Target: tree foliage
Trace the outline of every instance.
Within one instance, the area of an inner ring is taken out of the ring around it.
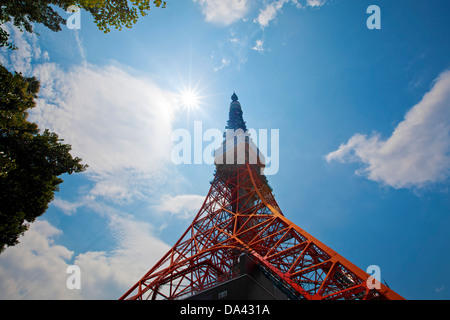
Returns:
[[[76,6],[85,10],[91,14],[99,29],[106,33],[110,31],[112,27],[120,30],[124,27],[131,28],[137,21],[139,17],[147,15],[150,9],[150,1],[156,6],[164,8],[167,2],[160,0],[55,0],[2,0],[0,4],[0,25],[10,21],[22,31],[33,32],[33,23],[37,23],[42,24],[53,31],[60,31],[62,26],[67,22],[57,11],[58,7],[64,10],[68,10],[72,6]],[[0,47],[6,46],[14,50],[14,45],[9,41],[9,34],[4,30],[0,28]]]
[[[124,27],[131,28],[138,20],[139,16],[146,16],[150,10],[150,0],[82,0],[74,1],[74,4],[86,10],[91,13],[98,28],[106,33],[109,32],[111,27],[120,30]],[[156,7],[160,7],[165,8],[167,2],[160,0],[154,0],[153,3]]]
[[[25,232],[33,221],[47,210],[49,203],[54,199],[54,192],[58,190],[58,185],[64,181],[59,176],[66,173],[70,174],[84,171],[87,166],[82,164],[79,157],[74,158],[70,155],[71,145],[63,144],[56,134],[46,130],[40,134],[37,124],[27,121],[28,110],[35,106],[35,99],[39,90],[39,82],[34,78],[27,78],[18,73],[13,74],[0,65],[0,253],[4,250],[6,246],[12,246],[18,243],[19,236]]]

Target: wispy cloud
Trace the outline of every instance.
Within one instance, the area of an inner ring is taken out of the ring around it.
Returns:
[[[264,43],[264,36],[260,34],[274,21],[287,3],[298,9],[310,7],[322,7],[326,2],[326,0],[269,0],[265,1],[235,0],[192,0],[199,4],[208,22],[223,26],[230,26],[231,37],[225,41],[219,39],[221,55],[213,54],[212,58],[219,59],[215,63],[214,71],[217,72],[231,66],[239,70],[248,60],[248,55],[252,50],[262,53],[268,51]],[[237,24],[235,23],[241,20],[243,23]],[[252,19],[255,15],[256,8],[256,17]]]
[[[79,53],[83,63],[85,64],[87,61],[87,55],[84,45],[83,47],[83,42],[78,30],[74,29],[73,31],[75,42],[79,51]]]
[[[306,0],[306,2],[301,2],[298,0],[275,0],[267,3],[265,7],[260,9],[257,17],[253,21],[258,24],[263,28],[267,27],[271,21],[275,20],[278,14],[282,9],[284,5],[290,3],[299,9],[309,7],[319,7],[323,6],[326,2],[326,0]]]
[[[221,63],[220,65],[214,68],[215,73],[216,72],[221,70],[226,67],[230,65],[230,60],[226,59],[227,58],[222,58]]]
[[[262,39],[258,39],[257,41],[256,39],[256,43],[255,45],[252,49],[261,53],[265,51],[264,46],[263,48],[264,42]]]
[[[10,22],[1,25],[1,28],[10,34],[12,41],[17,48],[17,50],[12,50],[5,48],[7,47],[0,48],[1,55],[0,56],[0,62],[11,71],[15,71],[20,72],[26,76],[31,76],[32,70],[32,66],[31,62],[45,62],[49,60],[49,55],[47,51],[42,51],[39,45],[37,36],[33,33],[26,33],[21,31]]]
[[[319,7],[324,5],[326,1],[327,0],[307,0],[307,5],[313,7]]]
[[[436,290],[434,290],[436,294],[440,294],[445,288],[443,285],[437,288],[434,289]]]
[[[371,180],[379,182],[395,188],[425,187],[429,184],[444,181],[450,176],[450,71],[446,71],[437,78],[431,90],[424,96],[420,102],[409,110],[404,119],[396,128],[390,137],[384,140],[377,133],[369,137],[361,134],[356,134],[334,151],[325,156],[327,161],[354,162],[362,163],[366,166],[356,172]]]

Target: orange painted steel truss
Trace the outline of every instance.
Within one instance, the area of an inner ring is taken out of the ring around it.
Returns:
[[[282,213],[273,196],[265,177],[259,174],[259,166],[247,164],[240,165],[218,165],[210,190],[200,210],[192,223],[170,251],[131,288],[119,299],[182,299],[196,294],[237,276],[237,265],[239,256],[245,253],[276,280],[278,284],[290,291],[290,296],[299,299],[404,299],[382,283],[378,283],[379,289],[372,288],[368,284],[369,275],[291,222]]]

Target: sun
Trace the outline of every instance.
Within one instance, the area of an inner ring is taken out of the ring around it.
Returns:
[[[199,107],[200,102],[200,98],[198,94],[195,90],[189,89],[187,89],[182,92],[180,96],[181,104],[184,108],[191,109],[198,109]]]
[[[174,101],[178,110],[182,110],[186,111],[190,114],[193,113],[202,112],[202,110],[207,104],[204,100],[211,96],[204,93],[208,90],[208,86],[202,85],[200,80],[196,83],[191,83],[191,79],[189,77],[189,82],[185,84],[182,79],[180,85],[173,93]]]
[[[200,105],[202,104],[202,98],[196,88],[186,87],[183,88],[183,89],[179,91],[176,95],[177,105],[181,108],[190,111],[196,110],[200,109]]]

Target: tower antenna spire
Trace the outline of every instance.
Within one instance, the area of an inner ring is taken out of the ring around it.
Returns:
[[[226,129],[230,129],[234,130],[241,129],[245,132],[247,131],[246,123],[243,119],[243,114],[240,102],[238,101],[238,97],[234,91],[231,97],[232,102],[230,103],[229,114],[229,118],[227,124]]]

